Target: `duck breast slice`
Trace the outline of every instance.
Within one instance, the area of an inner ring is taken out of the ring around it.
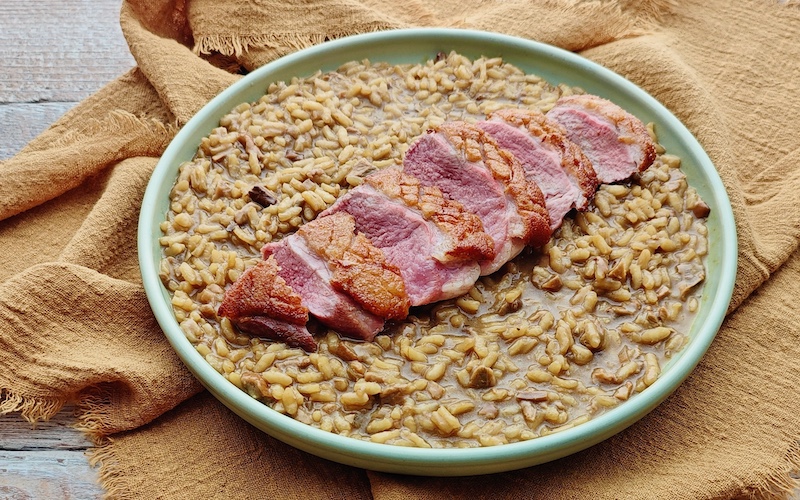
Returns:
[[[388,262],[380,249],[373,245],[363,233],[356,233],[354,218],[345,212],[339,212],[323,217],[319,217],[300,227],[294,237],[303,238],[307,246],[326,263],[331,273],[331,285],[336,289],[349,295],[365,309],[369,312],[385,319],[404,319],[408,314],[410,303],[400,270]]]
[[[469,290],[479,276],[480,268],[476,261],[467,261],[444,264],[439,260],[445,257],[442,251],[442,233],[434,224],[401,202],[390,199],[382,192],[367,184],[362,184],[345,195],[319,216],[325,217],[338,212],[345,212],[353,216],[357,230],[365,235],[374,245],[382,250],[387,261],[399,269],[412,306],[422,305],[459,296]]]
[[[370,341],[384,328],[384,319],[365,310],[347,293],[338,290],[331,285],[332,273],[325,261],[309,248],[304,239],[294,234],[278,242],[265,245],[261,250],[266,260],[272,255],[280,267],[278,275],[302,298],[302,303],[318,321],[344,335]]]
[[[592,163],[598,179],[602,183],[611,183],[627,179],[635,173],[643,171],[652,164],[656,157],[655,145],[646,127],[640,120],[612,102],[597,96],[588,94],[567,96],[559,99],[547,115],[565,128],[568,137],[580,147]]]
[[[308,310],[302,303],[301,297],[279,275],[279,268],[275,258],[269,258],[248,269],[234,282],[226,292],[218,310],[218,316],[226,317],[240,329],[253,335],[284,342],[291,347],[300,347],[307,351],[315,351],[317,347],[315,340],[306,327],[309,318]]]
[[[549,217],[541,191],[536,184],[528,181],[518,160],[511,154],[501,149],[491,137],[476,126],[461,122],[449,122],[419,138],[406,153],[403,169],[428,186],[436,186],[446,196],[461,203],[467,210],[479,216],[487,233],[492,237],[496,254],[494,258],[481,261],[481,274],[491,274],[516,255],[527,245],[538,246],[548,241],[551,233]]]
[[[598,185],[596,175],[590,162],[577,145],[568,139],[563,128],[538,110],[509,108],[497,111],[489,115],[487,121],[476,123],[497,142],[499,146],[513,154],[520,162],[528,179],[536,182],[542,191],[550,217],[551,229],[555,230],[561,225],[564,217],[571,209],[585,210]]]
[[[419,214],[427,221],[433,224],[440,234],[432,256],[444,264],[476,260],[492,259],[495,255],[493,238],[484,231],[480,217],[469,211],[459,202],[445,197],[437,186],[425,186],[415,177],[395,167],[379,171],[366,177],[365,184],[383,193],[387,198],[400,203]]]

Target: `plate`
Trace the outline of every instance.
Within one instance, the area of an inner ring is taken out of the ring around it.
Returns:
[[[404,474],[447,476],[486,474],[523,468],[567,456],[600,442],[630,426],[660,404],[689,375],[709,347],[724,318],[732,294],[737,264],[737,237],[728,196],[712,162],[692,134],[666,108],[639,87],[610,70],[570,52],[540,43],[488,32],[442,29],[410,29],[371,33],[338,39],[291,54],[253,71],[214,98],[183,127],[166,150],[152,174],[144,196],[138,230],[139,261],[145,290],[154,314],[170,343],[189,369],[213,395],[247,422],[289,445],[327,459],[360,468]],[[214,370],[187,340],[174,317],[169,294],[157,275],[161,256],[159,227],[169,207],[169,194],[181,162],[191,160],[202,138],[217,126],[220,118],[241,102],[252,102],[262,96],[270,83],[335,69],[347,61],[366,59],[396,63],[418,63],[453,50],[471,58],[499,56],[528,73],[535,73],[554,84],[564,83],[611,100],[646,122],[655,122],[661,142],[669,152],[682,157],[682,169],[711,210],[707,223],[709,231],[709,251],[705,287],[698,313],[689,333],[690,343],[664,367],[660,378],[648,389],[615,408],[587,422],[564,431],[518,443],[471,449],[419,449],[367,442],[316,429],[277,412],[247,395]]]

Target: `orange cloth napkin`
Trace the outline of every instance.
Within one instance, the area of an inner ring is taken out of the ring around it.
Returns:
[[[215,0],[128,0],[122,7],[121,25],[138,66],[76,107],[14,157],[0,163],[0,245],[0,413],[17,412],[29,420],[47,419],[69,401],[77,403],[79,425],[98,442],[95,454],[104,487],[114,498],[443,498],[692,498],[767,497],[789,493],[797,485],[791,474],[800,467],[800,326],[800,259],[796,253],[800,229],[800,9],[794,1],[564,0],[467,2],[452,0],[261,0],[220,2]],[[152,316],[142,290],[135,249],[138,210],[149,175],[175,131],[241,73],[297,49],[353,33],[413,26],[462,27],[496,31],[550,43],[575,51],[626,76],[660,100],[684,122],[706,148],[728,188],[738,225],[740,266],[730,314],[706,356],[688,380],[663,404],[633,427],[582,453],[526,470],[467,478],[420,478],[369,472],[325,461],[286,446],[246,424],[205,392],[175,356]]]

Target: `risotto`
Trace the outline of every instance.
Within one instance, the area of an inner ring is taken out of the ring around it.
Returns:
[[[483,277],[462,297],[418,308],[404,321],[391,323],[373,342],[358,342],[311,323],[320,349],[312,353],[242,333],[216,312],[227,287],[261,259],[260,247],[294,232],[363,180],[367,163],[378,169],[400,164],[409,145],[427,130],[449,120],[476,121],[504,107],[534,107],[547,112],[559,97],[582,91],[546,82],[496,58],[470,59],[452,52],[418,65],[395,65],[365,61],[347,63],[336,71],[272,84],[257,102],[238,105],[201,143],[193,160],[181,165],[162,228],[160,277],[171,293],[174,312],[184,334],[208,363],[235,385],[273,409],[314,427],[354,438],[395,445],[438,448],[488,446],[531,439],[578,425],[653,385],[671,356],[683,347],[702,292],[708,246],[705,219],[709,211],[680,170],[680,159],[659,147],[655,164],[626,183],[601,185],[588,211],[570,215],[544,247],[526,250],[494,274]]]

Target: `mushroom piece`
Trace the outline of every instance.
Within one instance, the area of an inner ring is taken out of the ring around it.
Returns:
[[[686,300],[693,289],[705,280],[705,270],[701,265],[694,263],[682,263],[677,266],[677,270],[681,276],[681,280],[678,285],[678,288],[681,300]]]
[[[472,371],[469,381],[469,387],[479,389],[493,387],[496,383],[496,377],[492,369],[483,365],[477,365]]]
[[[703,218],[707,217],[710,213],[710,207],[702,200],[698,198],[696,202],[693,206],[689,207],[693,212],[695,216],[699,218]]]
[[[277,198],[275,193],[260,185],[254,185],[248,193],[249,196],[252,201],[264,207],[271,206],[277,202]]]
[[[520,391],[516,393],[516,399],[534,402],[546,402],[548,399],[548,395],[546,391],[539,390],[525,389],[527,390]]]
[[[555,292],[559,291],[562,287],[563,283],[559,275],[553,274],[550,278],[541,284],[541,288],[546,291]]]
[[[406,396],[407,385],[395,385],[384,388],[379,395],[381,404],[394,405],[400,405],[404,403]]]
[[[241,376],[242,385],[245,391],[252,397],[257,399],[265,397],[269,395],[269,388],[266,382],[260,374],[252,372],[244,372]]]
[[[613,265],[608,273],[608,278],[619,281],[624,281],[627,276],[627,271],[624,260],[620,259]]]

